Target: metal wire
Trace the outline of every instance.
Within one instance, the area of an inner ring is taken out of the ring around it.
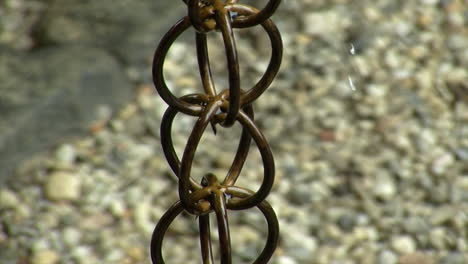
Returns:
[[[270,86],[280,67],[282,55],[282,42],[280,32],[270,19],[282,0],[270,0],[262,10],[243,4],[239,4],[237,0],[182,0],[187,4],[188,15],[180,20],[164,35],[154,55],[153,68],[153,80],[158,93],[169,106],[163,117],[161,127],[161,143],[166,157],[172,170],[179,180],[179,199],[160,219],[153,233],[150,250],[152,262],[156,264],[165,264],[162,254],[162,244],[165,233],[176,217],[184,210],[198,216],[200,237],[201,258],[204,264],[213,264],[213,254],[210,235],[210,223],[209,214],[214,213],[218,224],[221,264],[232,264],[230,237],[227,210],[241,210],[258,207],[266,219],[268,227],[268,236],[263,250],[254,262],[256,264],[268,263],[276,248],[279,236],[279,226],[275,212],[265,200],[273,185],[275,173],[274,159],[267,140],[254,122],[254,112],[251,104]],[[237,121],[243,126],[242,133],[234,160],[224,180],[220,182],[214,174],[207,173],[200,184],[191,177],[191,168],[200,140],[209,123],[214,128],[218,124],[224,127],[230,127]],[[168,89],[163,74],[164,61],[173,42],[192,25],[195,29],[198,64],[204,92],[177,97]],[[253,87],[247,90],[241,89],[241,83],[235,38],[232,29],[251,27],[261,25],[269,36],[271,43],[271,59],[264,75]],[[218,93],[211,74],[206,35],[215,31],[221,32],[225,49],[229,79],[229,88]],[[252,139],[259,150],[262,158],[264,173],[263,181],[257,192],[235,185],[247,157]],[[179,112],[198,117],[187,142],[181,161],[175,151],[171,134],[174,118]]]

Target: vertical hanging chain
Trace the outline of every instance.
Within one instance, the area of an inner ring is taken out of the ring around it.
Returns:
[[[165,233],[175,218],[184,210],[191,214],[198,216],[202,259],[204,264],[213,264],[213,258],[210,234],[209,213],[215,213],[218,226],[221,264],[232,264],[230,238],[227,210],[241,210],[258,207],[266,219],[268,227],[268,235],[264,248],[254,263],[259,264],[268,262],[276,249],[279,235],[279,226],[275,212],[265,199],[273,186],[275,170],[273,156],[267,140],[254,122],[253,102],[270,86],[280,67],[282,55],[282,44],[280,32],[270,19],[282,0],[270,0],[262,10],[243,4],[239,4],[237,0],[184,0],[188,8],[188,15],[177,22],[163,37],[154,55],[153,68],[153,80],[158,93],[169,106],[163,117],[161,127],[161,141],[164,153],[172,170],[179,180],[179,200],[163,215],[153,232],[150,251],[152,262],[156,264],[163,264],[162,244]],[[240,140],[234,160],[224,180],[220,182],[214,174],[206,173],[201,182],[196,182],[191,176],[191,169],[197,147],[204,132],[209,124],[215,129],[218,124],[227,128],[231,127],[235,122],[239,122],[243,128]],[[163,74],[164,62],[169,49],[176,39],[192,25],[196,31],[196,48],[200,74],[204,92],[186,95],[179,98],[172,94],[166,84]],[[271,44],[271,58],[265,73],[255,85],[248,90],[241,89],[237,51],[233,28],[249,28],[260,24],[269,36]],[[229,79],[229,88],[218,93],[212,78],[207,46],[207,34],[214,31],[221,32],[225,49]],[[257,192],[235,185],[247,157],[252,139],[261,153],[264,172],[263,182]],[[181,161],[175,151],[171,134],[173,121],[178,112],[198,117],[187,142]]]

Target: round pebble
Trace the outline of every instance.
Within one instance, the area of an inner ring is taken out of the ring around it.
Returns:
[[[59,260],[59,256],[56,251],[50,250],[41,250],[43,251],[36,252],[33,257],[31,261],[32,264],[56,264]]]
[[[391,243],[392,247],[397,253],[402,254],[406,254],[414,252],[416,248],[416,246],[415,242],[413,238],[409,236],[397,236],[392,238]]]
[[[45,186],[45,192],[48,199],[53,200],[68,200],[72,201],[80,198],[81,190],[81,183],[78,177],[72,173],[66,172],[56,172],[50,175]]]

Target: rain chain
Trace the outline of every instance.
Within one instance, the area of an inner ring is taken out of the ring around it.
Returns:
[[[280,33],[270,18],[279,6],[281,0],[270,0],[262,10],[240,3],[236,0],[184,0],[188,10],[188,15],[178,21],[163,37],[155,53],[152,72],[155,86],[158,93],[169,106],[162,119],[161,130],[161,143],[167,160],[179,183],[179,200],[162,216],[153,232],[150,251],[153,264],[163,264],[162,247],[163,239],[167,230],[176,217],[184,211],[198,216],[201,256],[204,264],[213,264],[213,254],[210,235],[210,214],[215,213],[218,228],[220,260],[222,264],[232,264],[230,233],[227,210],[242,210],[257,207],[267,220],[268,232],[264,248],[254,263],[259,264],[268,263],[276,248],[279,236],[279,226],[275,212],[265,199],[273,186],[275,173],[274,160],[268,142],[254,122],[253,102],[270,86],[280,67],[282,55],[282,42]],[[200,184],[191,177],[191,168],[199,142],[209,123],[216,132],[216,124],[229,129],[236,121],[242,125],[242,133],[234,160],[225,178],[221,182],[213,173],[205,173]],[[204,92],[177,97],[169,90],[163,75],[164,61],[171,46],[178,37],[191,26],[195,28],[195,42],[200,75]],[[254,27],[260,24],[269,37],[271,44],[271,57],[265,73],[255,85],[248,90],[241,89],[241,83],[236,45],[233,29]],[[229,88],[217,93],[211,73],[207,44],[207,33],[221,32],[226,53],[229,84]],[[257,192],[235,185],[247,157],[252,139],[259,150],[263,164],[263,181]],[[174,118],[179,112],[188,115],[198,117],[185,147],[181,161],[175,151],[171,134]]]

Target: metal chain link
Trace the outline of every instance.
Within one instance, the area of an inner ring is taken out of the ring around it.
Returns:
[[[179,180],[179,200],[163,215],[153,232],[150,251],[153,264],[163,264],[162,244],[166,231],[177,216],[184,210],[198,216],[202,259],[204,264],[213,264],[213,257],[210,234],[209,214],[215,213],[218,225],[221,264],[232,264],[230,238],[227,210],[241,210],[258,207],[266,219],[268,227],[268,235],[264,249],[253,263],[260,264],[267,263],[275,251],[279,236],[279,226],[275,212],[265,199],[273,186],[275,170],[274,161],[268,142],[254,122],[254,112],[251,104],[270,86],[280,67],[282,55],[282,42],[280,32],[270,19],[282,0],[270,0],[262,10],[243,4],[239,4],[237,0],[184,0],[188,8],[188,15],[177,22],[163,37],[154,55],[153,68],[153,80],[158,93],[169,106],[163,117],[161,127],[161,141],[164,153],[172,170]],[[224,180],[220,182],[214,174],[207,173],[199,184],[191,176],[191,169],[197,147],[204,132],[209,124],[215,129],[217,124],[230,128],[236,121],[242,125],[243,129],[235,158]],[[200,75],[205,93],[190,94],[179,98],[173,95],[166,84],[163,74],[164,62],[169,49],[176,39],[192,25],[196,31],[196,46]],[[235,38],[232,28],[243,28],[252,27],[260,24],[268,35],[271,43],[271,58],[265,73],[250,90],[242,90]],[[207,34],[214,31],[221,32],[225,48],[229,78],[229,88],[217,93],[211,73],[207,45]],[[257,192],[235,185],[247,157],[252,138],[261,154],[264,171],[263,181]],[[173,120],[179,112],[198,117],[186,145],[181,162],[175,151],[171,134]]]

